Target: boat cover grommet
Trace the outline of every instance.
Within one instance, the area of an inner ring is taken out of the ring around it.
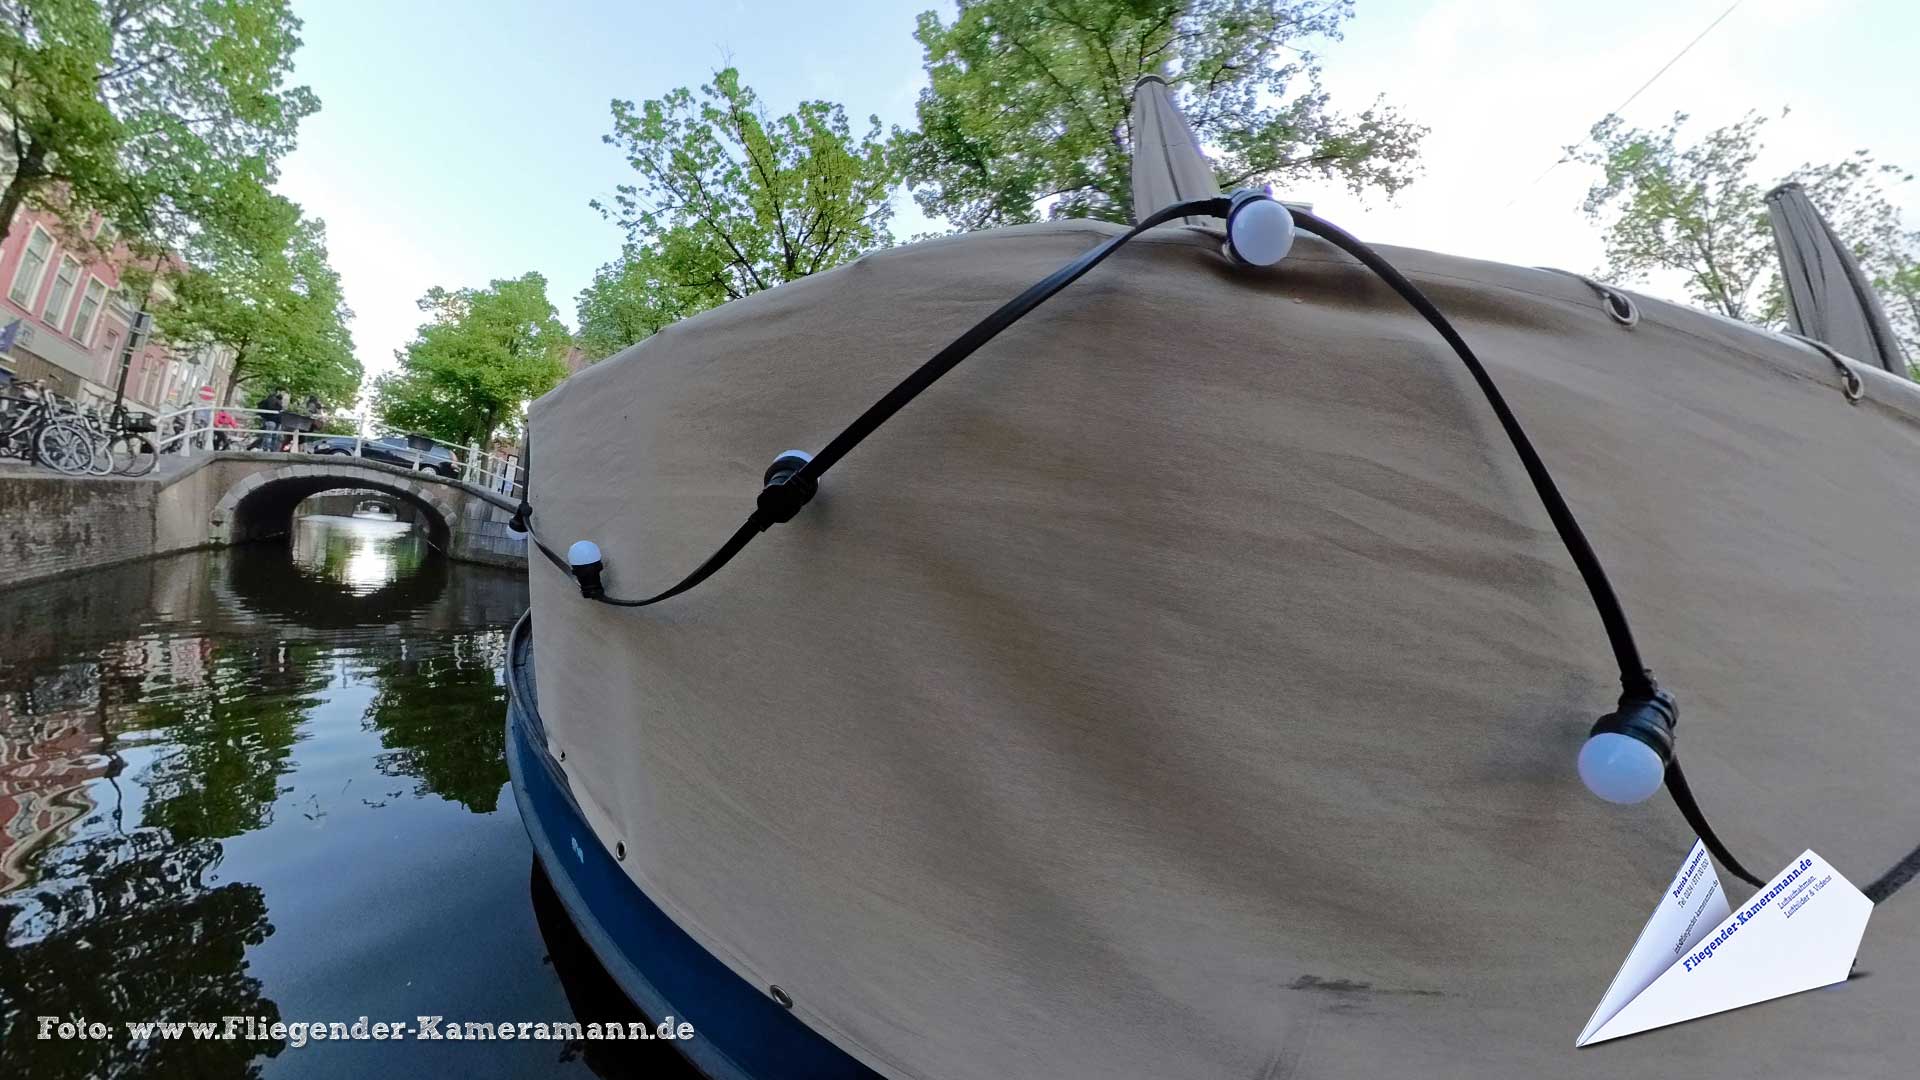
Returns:
[[[1603,310],[1617,323],[1627,329],[1633,329],[1641,318],[1637,306],[1629,295],[1608,285],[1583,275],[1550,267],[1539,267],[1544,270],[1575,278],[1583,282],[1601,297]]]
[[[1858,374],[1846,360],[1835,350],[1824,342],[1788,331],[1785,336],[1810,346],[1827,357],[1841,377],[1843,394],[1849,402],[1856,404],[1864,398],[1864,384]]]

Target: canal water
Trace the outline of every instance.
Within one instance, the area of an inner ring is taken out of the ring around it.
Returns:
[[[403,1075],[408,1077],[689,1076],[664,1044],[544,1041],[292,1041],[288,1039],[133,1040],[124,1024],[148,1021],[376,1022],[629,1022],[641,1019],[589,955],[537,871],[513,801],[502,751],[506,694],[499,675],[508,629],[527,604],[524,575],[444,561],[409,524],[340,517],[299,517],[290,542],[184,554],[0,592],[0,1076],[58,1077]],[[107,1039],[38,1039],[40,1015],[111,1025]]]

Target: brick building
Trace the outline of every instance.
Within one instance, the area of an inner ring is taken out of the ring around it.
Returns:
[[[14,380],[42,380],[59,393],[83,402],[110,403],[114,398],[124,350],[140,302],[121,282],[121,272],[131,258],[126,246],[116,242],[112,224],[94,218],[83,228],[85,242],[78,242],[52,214],[22,208],[0,250],[0,341],[11,335],[11,347],[0,353],[0,384]],[[186,356],[151,341],[127,362],[126,397],[132,404],[160,412],[189,402],[200,385],[221,385],[231,358],[222,349],[205,349]]]

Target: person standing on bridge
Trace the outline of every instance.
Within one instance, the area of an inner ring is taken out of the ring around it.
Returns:
[[[279,414],[286,408],[288,392],[283,386],[276,389],[257,403],[256,408],[262,411],[259,419],[263,433],[254,445],[254,449],[274,451],[280,449],[280,441],[276,433],[279,428]]]

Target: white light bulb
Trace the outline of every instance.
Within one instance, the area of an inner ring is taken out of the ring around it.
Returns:
[[[1604,732],[1590,738],[1579,753],[1577,765],[1582,782],[1598,797],[1617,804],[1632,804],[1644,801],[1658,790],[1664,778],[1665,766],[1658,752],[1640,740],[1620,733]]]
[[[569,549],[568,558],[570,565],[577,567],[590,565],[602,561],[601,553],[596,543],[590,540],[582,540],[574,542]]]
[[[1281,261],[1289,251],[1295,235],[1295,224],[1291,213],[1278,202],[1265,198],[1248,200],[1235,210],[1228,222],[1229,237],[1234,253],[1245,262],[1259,266],[1271,266]]]

